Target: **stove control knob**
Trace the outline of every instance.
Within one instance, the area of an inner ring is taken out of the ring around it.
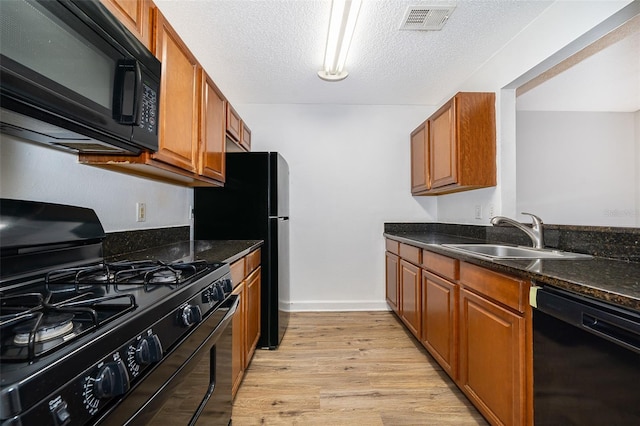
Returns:
[[[130,386],[129,379],[124,363],[120,360],[107,363],[100,368],[94,383],[94,395],[100,399],[109,398],[123,394],[128,391]]]
[[[216,285],[214,289],[214,300],[218,302],[224,300],[224,291],[222,285]]]
[[[162,349],[161,342],[156,334],[141,339],[136,348],[135,354],[135,358],[136,362],[140,365],[146,365],[154,362],[158,362],[162,357],[163,350]]]
[[[226,278],[222,280],[222,287],[225,293],[227,293],[232,292],[233,288],[232,282],[231,279],[227,278]]]
[[[71,415],[69,411],[67,403],[63,401],[59,401],[61,402],[54,407],[50,409],[53,416],[54,424],[57,426],[65,426],[71,424]]]
[[[202,318],[202,314],[199,306],[195,305],[188,305],[181,308],[179,316],[183,325],[185,326],[189,326],[196,323],[200,322]]]

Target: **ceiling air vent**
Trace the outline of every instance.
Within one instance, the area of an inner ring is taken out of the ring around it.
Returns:
[[[433,31],[441,30],[444,25],[447,21],[454,10],[456,6],[409,6],[406,10],[400,30],[410,30]]]

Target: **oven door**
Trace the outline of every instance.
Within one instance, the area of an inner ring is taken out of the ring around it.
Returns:
[[[104,417],[97,423],[107,425],[160,424],[164,426],[179,425],[194,425],[200,416],[207,425],[228,425],[231,419],[232,401],[232,376],[231,372],[232,348],[232,328],[230,324],[239,304],[238,295],[232,295],[222,305],[202,321],[199,325],[179,346],[163,359],[154,370]]]

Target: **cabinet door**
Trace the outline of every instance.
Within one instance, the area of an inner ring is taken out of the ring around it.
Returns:
[[[447,373],[455,380],[458,374],[457,361],[457,344],[458,338],[457,325],[458,311],[458,285],[450,282],[425,271],[422,272],[422,342]]]
[[[400,266],[401,293],[400,302],[401,305],[400,310],[401,316],[410,331],[418,338],[420,338],[421,326],[421,269],[415,265],[400,259]]]
[[[247,278],[246,283],[246,341],[245,368],[248,366],[255,350],[260,334],[260,328],[261,284],[261,268],[259,267]]]
[[[202,70],[202,103],[200,133],[200,161],[199,174],[215,179],[221,182],[225,182],[225,101],[217,88],[210,78]]]
[[[398,304],[400,292],[399,271],[399,257],[389,252],[385,252],[386,260],[386,298],[387,302],[394,312],[399,313],[399,309]]]
[[[431,187],[435,188],[455,183],[457,182],[457,141],[455,129],[455,97],[446,104],[429,119],[430,129],[429,133],[430,145],[430,169]]]
[[[198,137],[198,114],[200,97],[199,70],[198,63],[161,14],[156,8],[156,55],[162,63],[162,73],[160,93],[159,132],[159,148],[152,158],[191,172],[196,172]]]
[[[247,151],[251,151],[251,131],[248,127],[243,121],[242,124],[242,132],[241,136],[240,145]]]
[[[234,288],[233,294],[239,295],[240,301],[237,311],[233,318],[232,323],[232,380],[233,384],[232,393],[234,397],[239,387],[243,377],[245,361],[245,298],[245,283],[242,282]]]
[[[429,155],[428,142],[429,138],[428,133],[430,123],[426,122],[411,133],[411,189],[414,194],[428,190],[430,186],[429,177]]]
[[[100,0],[121,23],[128,29],[146,46],[151,49],[151,26],[150,13],[151,5],[149,0]]]
[[[242,126],[240,117],[231,105],[227,102],[226,113],[226,131],[232,139],[239,143],[241,139]]]
[[[460,306],[461,320],[460,333],[460,374],[459,384],[467,395],[489,420],[492,424],[519,425],[525,424],[525,319],[500,306],[463,288],[460,292]]]

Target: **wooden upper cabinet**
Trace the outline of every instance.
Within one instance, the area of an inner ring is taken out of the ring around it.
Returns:
[[[125,155],[79,154],[79,163],[86,164],[184,186],[221,186],[225,180],[225,115],[226,101],[211,79],[206,74],[196,59],[157,8],[152,7],[148,14],[152,23],[154,44],[151,50],[162,63],[158,123],[158,150],[154,152],[144,152],[137,156]],[[134,2],[122,1],[117,2],[133,7]],[[151,4],[146,0],[140,0],[144,3]]]
[[[160,93],[159,130],[159,147],[153,158],[192,172],[197,172],[198,119],[200,96],[200,71],[197,61],[159,11],[155,9],[156,56],[162,63],[162,75]]]
[[[411,187],[412,193],[420,193],[430,188],[429,171],[428,125],[429,126],[428,120],[411,133]]]
[[[251,151],[251,132],[249,128],[247,126],[243,121],[242,126],[242,131],[240,143],[241,147],[243,147],[247,151]]]
[[[227,151],[240,152],[247,152],[251,150],[251,131],[245,122],[241,118],[240,116],[231,105],[227,102],[226,113],[226,132],[229,138],[227,139],[231,142],[227,145]]]
[[[412,181],[412,194],[417,195],[435,195],[487,187],[496,185],[496,164],[495,97],[495,93],[459,92],[427,119],[428,125],[422,125],[413,132],[411,140],[412,152],[412,177],[417,183],[422,176],[417,171],[420,164],[425,167],[425,185],[417,186]],[[420,128],[424,126],[426,140],[424,151],[413,147],[418,145]]]
[[[226,112],[226,131],[229,136],[238,143],[240,141],[242,129],[242,125],[240,117],[231,104],[227,103]]]
[[[430,157],[431,187],[436,188],[456,183],[458,178],[457,167],[457,142],[454,123],[454,100],[452,99],[433,116],[429,119],[430,127],[429,142],[430,140]]]
[[[122,23],[146,46],[151,49],[152,30],[151,19],[151,9],[152,5],[150,0],[100,0],[115,17]]]
[[[200,156],[199,169],[199,174],[205,176],[215,179],[221,182],[225,182],[225,109],[226,103],[223,97],[211,79],[201,69],[202,93],[200,133],[200,143],[199,152]]]

